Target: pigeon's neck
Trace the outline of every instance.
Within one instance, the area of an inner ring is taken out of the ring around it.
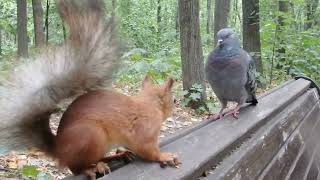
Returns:
[[[238,54],[241,48],[237,46],[233,46],[225,44],[224,46],[220,47],[217,48],[218,52],[217,51],[217,55],[222,56],[234,56]]]

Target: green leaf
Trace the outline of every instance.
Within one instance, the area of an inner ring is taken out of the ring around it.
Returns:
[[[192,93],[188,96],[193,100],[197,100],[200,99],[201,95],[198,91],[197,93]]]
[[[202,85],[200,84],[194,84],[191,89],[196,91],[201,92],[202,90]]]
[[[218,104],[218,102],[211,101],[207,101],[207,103],[206,104],[209,110],[209,112],[212,112],[210,113],[214,112],[218,112],[220,108]]]
[[[37,168],[36,166],[24,166],[22,170],[22,175],[26,177],[33,178],[37,178],[37,177],[40,172]]]
[[[196,113],[200,114],[205,112],[206,111],[205,107],[202,106],[196,109]]]
[[[187,106],[191,100],[192,99],[186,98],[184,98],[181,102],[181,106],[183,107],[187,107]]]
[[[181,95],[184,96],[185,96],[190,93],[186,90],[185,90],[183,91],[182,91]]]

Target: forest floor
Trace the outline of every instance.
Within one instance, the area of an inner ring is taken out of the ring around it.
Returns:
[[[52,159],[47,157],[44,153],[34,149],[24,152],[13,152],[8,155],[4,156],[0,156],[0,179],[7,180],[22,179],[22,174],[25,175],[36,176],[33,174],[38,174],[38,177],[44,177],[41,179],[62,179],[67,176],[72,174],[67,168],[62,169],[57,167],[57,163]],[[182,88],[181,83],[176,83],[174,90],[175,97],[176,101],[174,110],[172,116],[165,121],[161,129],[160,139],[179,130],[200,122],[207,119],[209,113],[198,114],[193,110],[189,108],[185,108],[180,106],[180,101],[178,96],[177,89]],[[117,91],[128,95],[132,95],[137,93],[140,87],[138,85],[134,86],[122,85],[118,85],[113,87]],[[66,108],[70,101],[61,104],[62,111],[52,115],[50,125],[53,131],[56,132],[59,122],[60,118],[64,109]],[[212,99],[216,99],[212,93],[211,88],[207,87],[207,96]],[[262,90],[258,88],[258,93],[262,93],[266,91],[266,89]],[[275,85],[271,86],[274,87]]]

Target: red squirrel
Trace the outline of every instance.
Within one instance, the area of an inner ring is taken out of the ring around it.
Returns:
[[[62,45],[44,52],[33,60],[19,66],[11,73],[7,79],[0,81],[0,153],[6,153],[12,150],[24,150],[31,147],[40,149],[58,160],[60,165],[68,167],[75,174],[85,174],[95,180],[95,170],[105,170],[105,166],[99,162],[113,145],[120,145],[128,148],[138,155],[147,160],[162,162],[171,162],[175,165],[177,156],[172,153],[161,153],[158,144],[158,136],[162,122],[170,115],[173,105],[171,90],[174,81],[170,78],[162,85],[156,85],[152,83],[149,77],[144,78],[142,91],[136,96],[128,96],[109,90],[98,90],[112,82],[113,75],[121,63],[118,53],[113,21],[105,23],[103,0],[58,0],[57,5],[60,15],[68,28],[70,35],[68,40]],[[58,102],[82,93],[67,109],[62,118],[56,136],[52,133],[49,124],[50,115],[57,108]]]
[[[86,168],[102,159],[105,153],[113,147],[118,145],[126,147],[139,156],[146,160],[172,163],[177,166],[177,155],[173,153],[166,153],[160,152],[158,141],[158,137],[162,123],[170,115],[173,108],[173,100],[171,92],[173,81],[170,77],[163,85],[157,85],[153,84],[147,75],[143,82],[143,88],[137,96],[127,96],[123,94],[108,90],[101,90],[91,91],[77,98],[68,108],[63,115],[59,125],[55,142],[56,147],[54,154],[59,160],[61,164],[68,166],[75,174],[82,173]],[[84,173],[94,176],[91,170]]]

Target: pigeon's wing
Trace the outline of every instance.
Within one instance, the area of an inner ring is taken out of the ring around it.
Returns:
[[[249,96],[247,102],[249,103],[256,104],[258,103],[256,97],[256,90],[257,86],[256,81],[256,69],[254,61],[250,55],[248,54],[247,53],[248,60],[247,58],[248,62],[247,77],[247,81],[245,86]]]

